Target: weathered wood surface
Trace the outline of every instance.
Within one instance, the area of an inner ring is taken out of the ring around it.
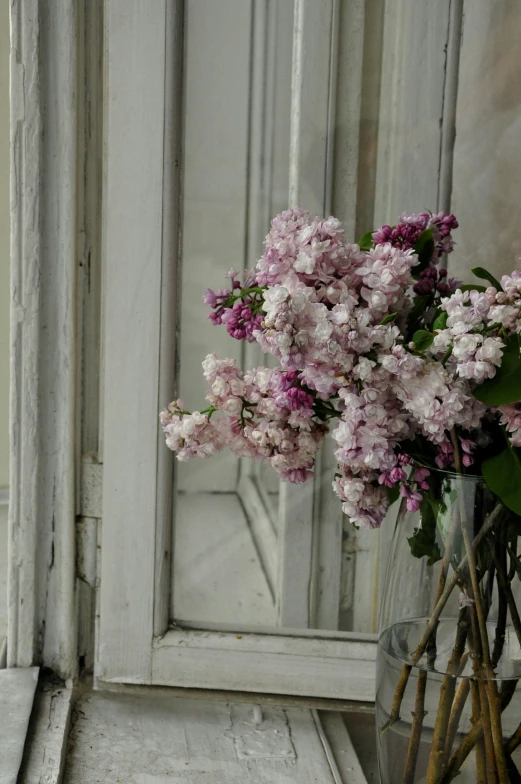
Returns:
[[[0,784],[16,784],[22,759],[27,730],[38,680],[39,668],[13,668],[0,670]]]
[[[158,434],[159,347],[161,322],[162,238],[163,216],[166,11],[166,0],[151,5],[129,4],[124,0],[108,0],[105,7],[105,54],[106,94],[104,186],[104,394],[104,482],[101,575],[102,582],[98,674],[136,676],[146,682],[150,677],[156,549],[156,493]],[[121,288],[123,279],[130,287],[123,293]]]
[[[9,600],[9,665],[27,666],[40,658],[67,677],[75,667],[74,591],[75,447],[76,423],[76,199],[77,177],[76,32],[78,5],[71,0],[48,1],[14,0],[11,4],[11,263],[11,460]]]
[[[23,759],[17,784],[61,784],[67,749],[73,699],[72,689],[53,678],[44,678],[40,681],[35,697],[32,715],[29,725]]]
[[[340,779],[334,776],[311,712],[303,709],[191,700],[144,696],[140,697],[96,693],[82,696],[76,706],[63,784],[94,784],[111,781],[135,784],[240,784],[246,780],[260,784],[349,784],[362,784],[354,750],[347,744],[334,752],[345,759],[339,766],[343,773]]]
[[[257,634],[227,634],[215,632],[171,631],[155,644],[153,655],[152,683],[160,685],[181,685],[199,688],[210,688],[220,683],[233,690],[263,692],[366,701],[373,701],[375,696],[375,664],[376,644],[372,642],[359,642],[346,639],[331,640],[324,637],[291,637]]]

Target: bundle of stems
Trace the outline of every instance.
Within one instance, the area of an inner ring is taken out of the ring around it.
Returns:
[[[453,517],[446,541],[433,610],[418,645],[403,668],[395,693],[389,718],[381,733],[399,720],[402,703],[412,670],[417,667],[416,691],[410,736],[403,771],[402,784],[414,784],[418,776],[427,784],[448,784],[456,778],[470,755],[475,754],[476,781],[480,784],[521,784],[521,775],[512,758],[512,754],[521,743],[521,722],[511,737],[504,737],[502,717],[512,698],[518,684],[516,679],[500,681],[496,672],[504,647],[508,616],[521,647],[521,620],[512,589],[513,580],[521,577],[521,571],[516,549],[509,546],[505,534],[508,523],[508,511],[499,501],[485,519],[473,542],[470,533],[472,520],[467,520],[463,500],[464,493],[459,492],[459,507]],[[434,667],[436,655],[436,635],[440,617],[452,593],[457,587],[465,598],[455,628],[455,640],[439,690],[439,700],[430,742],[427,770],[417,771],[419,754],[426,713],[425,700],[430,668]],[[487,619],[491,607],[493,594],[497,596],[497,618],[493,646],[489,640]],[[453,562],[453,546],[456,535],[460,536],[464,544],[464,553],[456,566]],[[471,715],[471,729],[464,735],[460,730],[461,721]],[[472,675],[460,677],[466,667],[470,667]],[[462,474],[462,465],[457,460],[458,473]],[[481,558],[476,557],[481,546]],[[421,664],[423,656],[428,665]]]

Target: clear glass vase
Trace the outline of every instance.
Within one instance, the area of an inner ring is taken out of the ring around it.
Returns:
[[[431,470],[431,489],[417,512],[408,512],[404,501],[400,509],[390,552],[381,611],[377,671],[377,737],[381,784],[445,784],[456,779],[459,784],[521,782],[521,622],[519,618],[521,563],[518,553],[521,519],[500,503],[481,478]]]

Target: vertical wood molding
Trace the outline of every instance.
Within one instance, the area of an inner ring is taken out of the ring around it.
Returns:
[[[175,74],[167,72],[179,55],[168,50],[175,43],[169,38],[183,3],[161,0],[153,4],[129,3],[125,0],[105,0],[105,81],[106,99],[103,209],[104,343],[103,399],[104,471],[100,614],[96,677],[149,682],[154,624],[163,631],[168,613],[168,572],[161,567],[156,572],[156,559],[166,562],[170,521],[167,488],[171,468],[158,458],[160,393],[165,395],[171,383],[172,336],[164,335],[172,326],[172,299],[175,295],[174,265],[177,242],[176,222],[171,213],[177,200],[175,178],[170,167],[175,167],[177,142],[173,135],[173,110]],[[154,619],[154,585],[156,594],[156,613]],[[166,494],[159,502],[158,492]]]
[[[294,15],[289,201],[292,206],[299,205],[318,215],[328,214],[331,206],[334,156],[334,134],[339,16],[338,0],[295,0]],[[317,536],[323,553],[337,548],[340,569],[341,529],[334,525],[317,532],[322,521],[317,501],[322,461],[317,459],[317,480],[298,487],[282,482],[280,494],[280,508],[278,612],[280,625],[307,628],[316,621],[310,610],[323,607],[315,598],[321,594],[321,589],[313,579],[313,567],[316,562]],[[338,620],[338,611],[333,607],[323,613],[321,623],[327,623],[334,614]],[[326,533],[332,537],[328,546]]]
[[[450,212],[452,195],[453,179],[453,164],[456,133],[456,119],[460,61],[460,55],[462,44],[463,16],[464,0],[451,0],[449,16],[449,27],[447,37],[447,56],[445,70],[444,95],[440,147],[440,160],[439,167],[440,175],[437,205],[438,210]]]
[[[337,52],[338,20],[338,0],[295,0],[294,15],[293,60],[291,116],[290,171],[290,206],[300,205],[314,214],[322,214],[330,209],[331,169],[333,160],[334,132],[331,121],[334,116],[334,106],[336,86],[336,65],[334,61]]]
[[[74,560],[76,403],[76,219],[77,131],[76,90],[77,4],[71,0],[14,0],[11,4],[11,246],[12,268],[11,307],[11,493],[9,535],[9,577],[8,666],[27,666],[36,662],[46,664],[63,677],[73,675],[75,663]]]
[[[176,337],[179,325],[179,270],[180,186],[182,121],[184,11],[182,2],[168,2],[166,8],[166,19],[165,32],[166,39],[164,129],[163,155],[164,161],[161,282],[161,313],[159,354],[159,407],[176,397]],[[175,511],[174,506],[176,491],[173,453],[166,448],[162,430],[158,428],[157,451],[157,488],[155,577],[154,586],[154,635],[158,636],[166,631],[170,619],[171,589],[171,574],[173,558],[173,523]]]

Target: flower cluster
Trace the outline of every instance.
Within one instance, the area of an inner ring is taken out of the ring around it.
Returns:
[[[241,372],[234,361],[210,354],[203,363],[209,409],[189,413],[178,400],[161,415],[168,446],[182,459],[210,456],[228,446],[239,456],[267,460],[283,480],[302,483],[312,476],[316,454],[332,421],[338,466],[332,486],[354,524],[374,528],[380,526],[392,497],[402,495],[409,510],[417,510],[430,487],[430,468],[480,471],[482,462],[492,454],[502,429],[513,450],[521,446],[521,364],[519,344],[521,329],[521,270],[503,277],[500,284],[481,268],[475,272],[497,286],[462,288],[439,266],[440,258],[454,249],[452,232],[458,225],[453,215],[423,213],[403,215],[395,227],[386,226],[364,237],[360,245],[347,243],[339,220],[314,218],[305,210],[297,207],[274,218],[263,256],[241,285],[236,272],[230,272],[231,288],[204,295],[213,324],[224,326],[233,338],[256,342],[280,364],[275,370],[261,367]]]
[[[211,353],[203,362],[203,373],[209,385],[206,397],[210,405],[205,411],[191,413],[184,411],[181,400],[172,404],[160,415],[168,446],[178,453],[178,459],[186,460],[192,457],[210,457],[227,446],[239,456],[267,460],[283,480],[299,483],[313,477],[315,456],[328,429],[316,416],[313,396],[301,383],[296,374],[286,373],[280,370],[261,367],[243,373],[238,369],[234,360],[220,359]]]
[[[259,328],[263,318],[261,311],[262,304],[261,289],[255,285],[254,276],[250,273],[246,273],[243,285],[237,280],[238,273],[233,269],[227,274],[232,283],[231,289],[227,289],[215,291],[208,289],[204,296],[204,301],[212,310],[208,317],[216,327],[224,323],[228,332],[233,338],[250,342],[255,341],[254,332]]]
[[[458,223],[454,215],[447,215],[442,211],[436,215],[426,212],[415,214],[404,213],[395,227],[385,225],[371,235],[374,243],[389,243],[395,247],[408,249],[414,248],[422,233],[429,228],[432,232],[434,243],[432,263],[436,263],[442,255],[451,253],[454,247],[452,236],[452,231],[458,227]]]

